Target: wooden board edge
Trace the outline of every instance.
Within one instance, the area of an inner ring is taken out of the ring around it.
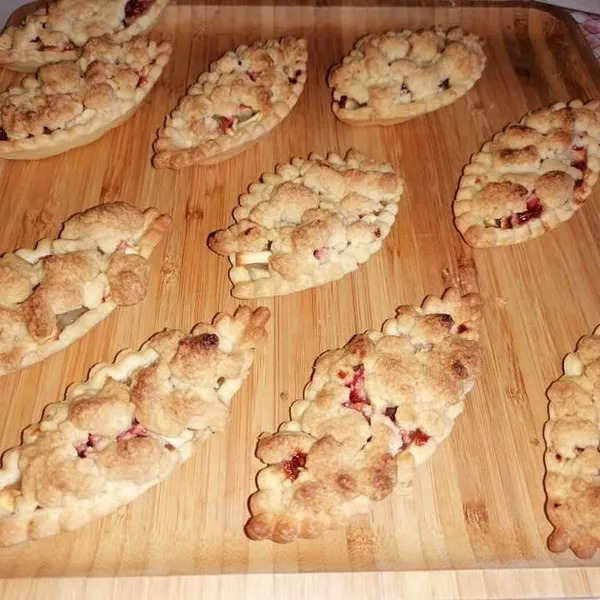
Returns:
[[[365,573],[256,574],[161,577],[141,577],[6,579],[0,580],[0,597],[39,600],[55,597],[64,600],[106,600],[110,598],[172,599],[235,597],[241,600],[262,599],[313,600],[317,598],[377,598],[381,600],[397,600],[401,598],[417,598],[424,600],[456,599],[461,600],[488,600],[548,598],[595,598],[600,592],[600,567],[590,569],[575,568],[474,570],[464,571],[422,571]]]

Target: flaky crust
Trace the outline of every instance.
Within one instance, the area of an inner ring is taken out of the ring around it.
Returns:
[[[282,121],[294,107],[303,90],[306,79],[307,40],[288,37],[239,47],[227,53],[211,64],[208,72],[202,73],[167,119],[154,144],[155,155],[153,161],[155,167],[176,169],[195,164],[212,164],[233,156],[252,144]]]
[[[592,558],[600,544],[600,481],[598,475],[600,471],[600,415],[598,411],[598,396],[600,389],[600,326],[593,334],[583,337],[577,345],[576,351],[567,355],[564,361],[564,375],[548,388],[549,408],[549,420],[543,429],[546,442],[545,464],[547,470],[544,482],[547,496],[546,512],[555,529],[547,542],[552,552],[562,552],[570,548],[580,558]]]
[[[482,350],[477,341],[481,299],[476,293],[462,296],[457,289],[449,288],[441,299],[434,296],[427,297],[421,307],[400,306],[396,318],[386,321],[381,332],[372,330],[354,337],[342,348],[325,352],[316,362],[312,378],[304,393],[304,398],[291,406],[291,421],[282,424],[276,434],[260,436],[256,456],[267,465],[257,476],[258,491],[250,497],[249,507],[252,516],[246,526],[246,534],[253,540],[268,539],[281,543],[296,539],[318,537],[327,529],[341,526],[353,515],[367,510],[372,502],[387,497],[398,484],[406,491],[411,487],[414,467],[428,458],[452,429],[456,417],[462,412],[464,399],[481,370]]]
[[[344,159],[332,152],[325,158],[313,153],[307,159],[295,158],[288,164],[278,166],[276,173],[263,175],[260,183],[251,184],[248,194],[240,196],[240,205],[233,212],[236,223],[227,229],[215,232],[209,237],[208,244],[213,251],[229,257],[232,267],[228,273],[234,287],[231,294],[242,299],[286,294],[331,282],[356,269],[380,248],[394,221],[403,189],[403,182],[390,165],[378,162],[355,150],[350,150]]]
[[[269,309],[240,307],[233,316],[220,313],[211,324],[198,324],[189,335],[176,330],[157,333],[137,351],[123,350],[112,364],[100,364],[92,369],[87,382],[69,387],[64,401],[48,405],[40,422],[24,430],[22,445],[5,453],[0,471],[0,546],[7,546],[75,529],[126,504],[165,478],[195,451],[195,442],[223,429],[227,420],[229,403],[247,375],[253,360],[254,351],[266,338],[265,325],[269,318]]]
[[[600,168],[600,100],[584,103],[575,99],[567,104],[559,102],[548,107],[530,112],[518,123],[511,124],[482,147],[481,151],[473,156],[470,163],[465,167],[454,202],[455,225],[467,243],[474,247],[486,247],[519,243],[535,238],[569,220],[584,203],[597,179]]]
[[[481,77],[486,61],[481,42],[474,34],[465,34],[458,26],[446,30],[438,26],[414,32],[405,29],[398,33],[390,32],[380,35],[367,35],[359,40],[352,51],[343,60],[342,64],[332,68],[328,77],[328,84],[334,91],[332,109],[337,118],[351,125],[389,125],[406,121],[450,104],[470,90]]]
[[[78,58],[77,48],[82,46],[92,38],[108,34],[116,42],[125,42],[150,30],[156,22],[169,0],[49,0],[38,10],[24,19],[19,26],[7,26],[0,35],[0,66],[17,71],[34,72],[42,65],[64,61],[72,61]]]
[[[22,249],[0,256],[0,375],[32,365],[63,349],[85,334],[119,305],[132,305],[143,299],[147,291],[148,258],[167,230],[172,219],[153,208],[144,211],[125,203],[115,202],[94,207],[71,217],[65,224],[58,239],[42,239],[34,249]]]
[[[172,47],[166,42],[158,44],[141,37],[121,44],[104,37],[91,39],[84,47],[78,60],[46,65],[40,68],[36,76],[26,76],[19,86],[11,87],[0,95],[0,158],[17,159],[36,159],[54,155],[90,143],[131,116],[153,87],[169,59]]]

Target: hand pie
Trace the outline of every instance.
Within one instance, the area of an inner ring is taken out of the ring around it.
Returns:
[[[265,325],[269,318],[268,309],[240,307],[233,317],[227,314],[218,315],[211,325],[199,324],[188,334],[175,330],[156,333],[137,351],[127,350],[119,353],[114,363],[98,365],[92,369],[87,382],[68,387],[65,401],[51,404],[45,409],[42,421],[25,429],[21,446],[5,452],[0,473],[0,547],[76,529],[123,506],[168,476],[195,451],[197,441],[225,428],[230,400],[248,374],[256,347],[260,346],[266,337]]]
[[[580,558],[592,558],[600,544],[600,451],[600,417],[598,411],[598,391],[600,387],[600,326],[593,334],[582,338],[577,345],[576,351],[567,355],[564,361],[564,375],[550,387],[547,393],[549,400],[549,420],[543,429],[547,446],[545,456],[546,474],[544,482],[547,495],[546,512],[555,529],[547,542],[552,552],[562,552],[570,548]]]
[[[167,119],[165,127],[159,130],[158,139],[154,144],[155,154],[153,166],[175,169],[195,164],[214,164],[239,153],[281,122],[294,107],[303,90],[306,79],[307,45],[305,39],[283,38],[239,47],[227,53],[211,64],[208,72],[202,73]]]
[[[214,252],[229,256],[232,266],[229,276],[234,285],[232,293],[235,297],[248,298],[281,295],[313,287],[339,279],[359,266],[380,249],[394,222],[403,188],[403,182],[390,165],[378,162],[355,150],[350,150],[344,159],[333,152],[325,158],[313,153],[308,159],[295,158],[288,164],[279,166],[275,174],[264,174],[261,183],[252,184],[233,213],[236,223],[225,230],[213,232],[207,243]]]
[[[304,398],[291,406],[291,421],[282,424],[276,434],[260,436],[256,456],[268,466],[259,472],[257,478],[258,491],[250,497],[249,506],[252,517],[246,525],[246,534],[253,540],[269,539],[281,543],[320,536],[325,530],[342,526],[352,515],[368,511],[371,504],[388,496],[396,486],[407,488],[411,487],[414,468],[433,454],[443,439],[448,436],[481,369],[482,351],[477,341],[481,299],[477,294],[462,295],[452,287],[440,298],[429,296],[421,307],[400,306],[395,319],[387,320],[382,330],[356,335],[342,348],[325,352],[316,361],[312,378],[304,392]]]
[[[169,0],[49,0],[33,13],[24,18],[19,26],[7,26],[0,35],[0,66],[18,71],[34,72],[42,65],[63,61],[75,61],[78,57],[77,48],[83,46],[92,38],[108,34],[117,42],[127,41],[150,30],[155,24]]]
[[[466,34],[458,27],[447,29],[436,27],[415,32],[404,30],[398,33],[388,32],[381,35],[367,35],[359,40],[352,51],[343,60],[342,64],[333,67],[328,77],[328,85],[334,89],[332,110],[338,119],[352,125],[389,125],[402,122],[450,104],[470,90],[481,77],[486,61],[480,40],[474,34]]]
[[[91,143],[124,122],[134,113],[153,87],[170,57],[171,45],[165,42],[158,44],[141,37],[121,44],[104,37],[91,39],[81,51],[80,59],[42,66],[36,76],[26,76],[19,86],[11,87],[0,95],[0,158],[17,159],[40,159]]]
[[[600,166],[600,100],[584,103],[575,100],[567,104],[560,102],[527,114],[518,124],[511,124],[482,147],[481,151],[474,155],[464,170],[454,204],[455,224],[467,243],[474,247],[484,247],[515,244],[535,238],[569,220],[590,195],[592,186],[597,179]]]
[[[146,296],[148,277],[148,258],[163,236],[172,219],[153,208],[143,211],[128,204],[116,202],[97,206],[75,215],[66,221],[58,239],[42,239],[33,250],[23,249],[0,256],[0,375],[34,364],[63,349],[85,334],[119,305],[134,305]]]

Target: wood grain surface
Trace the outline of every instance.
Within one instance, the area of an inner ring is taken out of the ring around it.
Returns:
[[[40,162],[0,162],[0,252],[31,245],[42,236],[55,235],[63,221],[78,210],[117,198],[144,207],[153,205],[174,217],[168,240],[154,254],[149,296],[137,307],[121,308],[77,344],[40,364],[0,379],[0,448],[18,444],[23,427],[40,417],[43,406],[62,397],[67,384],[84,379],[93,363],[112,360],[119,348],[137,347],[158,329],[177,327],[185,330],[239,304],[229,295],[228,262],[206,249],[207,234],[232,222],[231,211],[249,184],[293,156],[354,148],[394,164],[405,180],[406,190],[395,225],[382,250],[357,272],[331,285],[250,305],[266,304],[273,313],[268,344],[258,353],[250,376],[234,400],[229,429],[201,446],[196,456],[171,478],[129,506],[82,530],[0,551],[0,577],[121,576],[369,571],[442,571],[473,569],[470,589],[458,573],[442,574],[423,588],[423,599],[443,589],[462,597],[498,597],[497,568],[521,569],[504,575],[514,598],[600,593],[599,557],[582,563],[569,553],[555,557],[545,547],[551,528],[544,515],[542,427],[547,417],[546,387],[561,374],[561,358],[600,321],[600,186],[570,222],[534,241],[513,247],[474,251],[464,244],[453,226],[451,205],[462,167],[491,135],[533,108],[556,101],[599,97],[600,71],[577,37],[576,29],[553,13],[535,7],[501,6],[426,7],[222,6],[180,4],[168,7],[153,37],[174,42],[174,54],[155,90],[132,119],[94,144]],[[242,529],[248,515],[246,503],[261,463],[253,455],[257,436],[287,419],[290,401],[300,396],[316,357],[324,350],[342,345],[356,332],[378,327],[403,303],[418,304],[427,293],[440,293],[450,284],[483,294],[485,368],[452,434],[429,463],[420,468],[413,497],[392,496],[342,530],[328,533],[321,541],[300,541],[285,546],[248,541]],[[209,62],[236,45],[285,34],[306,36],[309,41],[308,81],[300,101],[289,117],[257,145],[223,164],[171,172],[150,167],[151,143],[166,114]],[[335,120],[324,75],[364,33],[426,26],[435,23],[458,24],[486,39],[487,68],[475,89],[449,107],[392,128],[354,129]],[[18,580],[3,582],[0,591],[13,598]],[[274,589],[275,576],[265,576],[257,589]],[[1,72],[0,89],[19,77]],[[348,589],[363,589],[353,580],[345,579]],[[389,591],[380,575],[372,584]],[[66,598],[54,582],[55,597]]]

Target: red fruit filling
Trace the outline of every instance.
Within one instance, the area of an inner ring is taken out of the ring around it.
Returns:
[[[396,423],[396,418],[397,406],[393,406],[395,407],[388,407],[386,408],[384,413],[387,417],[391,419],[393,423]]]
[[[219,121],[219,129],[224,133],[231,129],[237,120],[237,117],[234,116],[230,118],[225,116],[217,117]]]
[[[468,329],[466,325],[464,324],[460,324],[457,328],[456,332],[458,333],[456,334],[461,334],[467,331]]]
[[[128,26],[145,13],[150,7],[153,4],[154,0],[129,0],[125,6],[125,18],[123,22],[125,26]]]
[[[88,440],[77,445],[75,448],[80,458],[84,458],[87,454],[90,449],[94,449],[96,445],[102,440],[102,436],[95,435],[90,433],[88,436]]]
[[[413,443],[418,446],[422,446],[426,444],[431,437],[419,429],[418,429],[410,433]]]
[[[141,87],[145,86],[148,82],[148,78],[146,76],[142,75],[139,78],[138,82],[137,87]]]
[[[380,238],[381,236],[381,232],[380,228],[376,228],[373,233],[376,238]]]
[[[118,435],[116,439],[119,441],[132,439],[136,437],[146,437],[150,436],[148,430],[136,420],[134,420],[131,427]]]
[[[257,72],[248,71],[247,73],[250,79],[254,82],[256,81],[260,74],[261,73]]]
[[[355,372],[352,381],[345,386],[350,389],[350,396],[348,401],[343,403],[343,406],[362,413],[367,422],[370,424],[372,409],[371,404],[366,392],[364,365],[362,363],[355,368]]]
[[[536,196],[532,196],[526,201],[527,208],[525,211],[519,212],[503,218],[495,219],[495,223],[494,226],[504,230],[513,228],[513,227],[522,225],[533,219],[539,218],[543,211],[543,207],[540,201]]]
[[[297,479],[300,469],[305,468],[306,456],[304,452],[297,450],[292,456],[291,458],[287,460],[282,463],[282,468],[286,476],[293,481]]]
[[[332,249],[331,247],[324,246],[324,247],[317,249],[313,252],[313,256],[318,260],[323,263],[329,256]]]
[[[4,128],[0,127],[0,141],[6,141],[8,140],[8,136]]]

